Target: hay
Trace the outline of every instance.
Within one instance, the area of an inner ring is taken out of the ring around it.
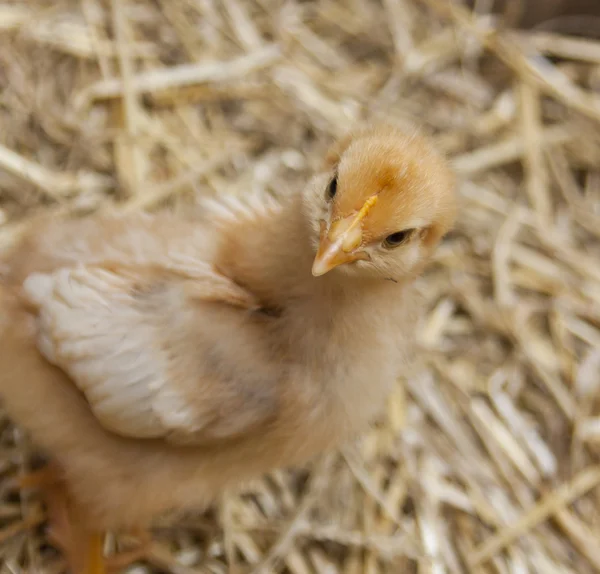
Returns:
[[[87,212],[115,205],[120,209],[186,208],[203,195],[260,188],[281,192],[301,185],[332,138],[363,119],[383,119],[409,129],[418,124],[452,160],[460,178],[461,217],[420,284],[429,306],[417,336],[422,350],[417,372],[398,384],[386,415],[360,443],[320,462],[312,473],[279,471],[225,498],[218,516],[189,516],[175,528],[158,524],[151,559],[138,570],[188,573],[233,571],[311,573],[347,572],[492,573],[588,573],[600,571],[600,400],[600,42],[550,33],[506,30],[476,1],[476,15],[447,0],[317,0],[309,2],[270,0],[102,0],[58,1],[0,2],[0,247],[13,241],[38,211]],[[63,566],[38,527],[44,517],[36,497],[14,496],[9,480],[30,464],[33,450],[26,437],[3,418],[0,429],[0,573],[43,567],[49,573]],[[114,535],[106,542],[110,551],[131,547],[132,541]]]

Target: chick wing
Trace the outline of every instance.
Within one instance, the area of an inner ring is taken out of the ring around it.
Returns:
[[[227,410],[219,402],[224,396],[217,380],[211,381],[187,366],[190,358],[182,355],[189,347],[178,346],[172,339],[179,338],[177,317],[186,318],[200,302],[217,302],[250,309],[256,305],[252,296],[239,286],[217,273],[207,263],[172,260],[168,268],[112,265],[80,265],[61,268],[51,273],[35,273],[28,276],[23,285],[25,300],[34,308],[37,319],[39,350],[48,361],[66,372],[86,398],[94,415],[105,428],[123,436],[134,438],[163,438],[177,442],[201,439],[205,431],[214,435],[220,412]],[[253,407],[246,417],[242,408],[233,425],[227,420],[222,422],[234,433],[255,422],[262,414]]]

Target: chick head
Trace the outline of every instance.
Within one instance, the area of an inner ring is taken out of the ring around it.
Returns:
[[[454,223],[456,206],[453,175],[444,159],[436,153],[426,141],[415,135],[408,136],[393,127],[379,126],[352,133],[332,147],[326,159],[324,171],[315,178],[304,194],[304,205],[314,232],[316,254],[312,270],[313,275],[320,276],[335,269],[341,272],[368,277],[377,277],[397,281],[413,276],[421,270],[442,237]]]

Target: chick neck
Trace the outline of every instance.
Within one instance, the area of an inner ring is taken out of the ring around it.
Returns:
[[[263,261],[265,276],[278,278],[279,289],[281,294],[291,299],[306,298],[342,303],[348,297],[354,300],[358,296],[367,296],[372,293],[380,294],[385,290],[398,291],[403,281],[397,283],[378,277],[346,273],[339,267],[317,278],[312,273],[312,265],[317,251],[317,240],[314,229],[302,204],[302,199],[300,194],[285,203],[279,217],[274,220],[272,226],[263,230],[264,235],[270,247],[264,251],[265,257]]]
[[[222,235],[215,256],[219,268],[223,273],[254,294],[268,310],[297,308],[316,303],[322,314],[329,317],[345,304],[360,304],[361,300],[398,295],[406,281],[394,282],[373,276],[345,273],[341,268],[335,269],[319,277],[312,276],[312,267],[318,245],[317,232],[303,203],[302,193],[296,193],[283,200],[280,209],[274,216],[251,219],[241,219]],[[370,304],[377,306],[380,302],[371,300]]]

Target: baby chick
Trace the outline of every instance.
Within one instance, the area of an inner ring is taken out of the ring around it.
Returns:
[[[332,147],[321,170],[303,190],[277,201],[267,198],[207,200],[202,219],[182,219],[170,214],[107,215],[88,219],[42,221],[3,261],[7,271],[0,285],[0,395],[9,413],[53,460],[55,482],[62,487],[62,512],[49,510],[50,523],[76,572],[102,571],[100,533],[106,529],[142,527],[163,511],[205,507],[226,487],[277,467],[299,464],[361,431],[381,407],[391,387],[404,368],[415,328],[417,300],[412,283],[455,218],[454,181],[445,161],[420,137],[408,136],[391,127],[382,126],[355,131]]]

